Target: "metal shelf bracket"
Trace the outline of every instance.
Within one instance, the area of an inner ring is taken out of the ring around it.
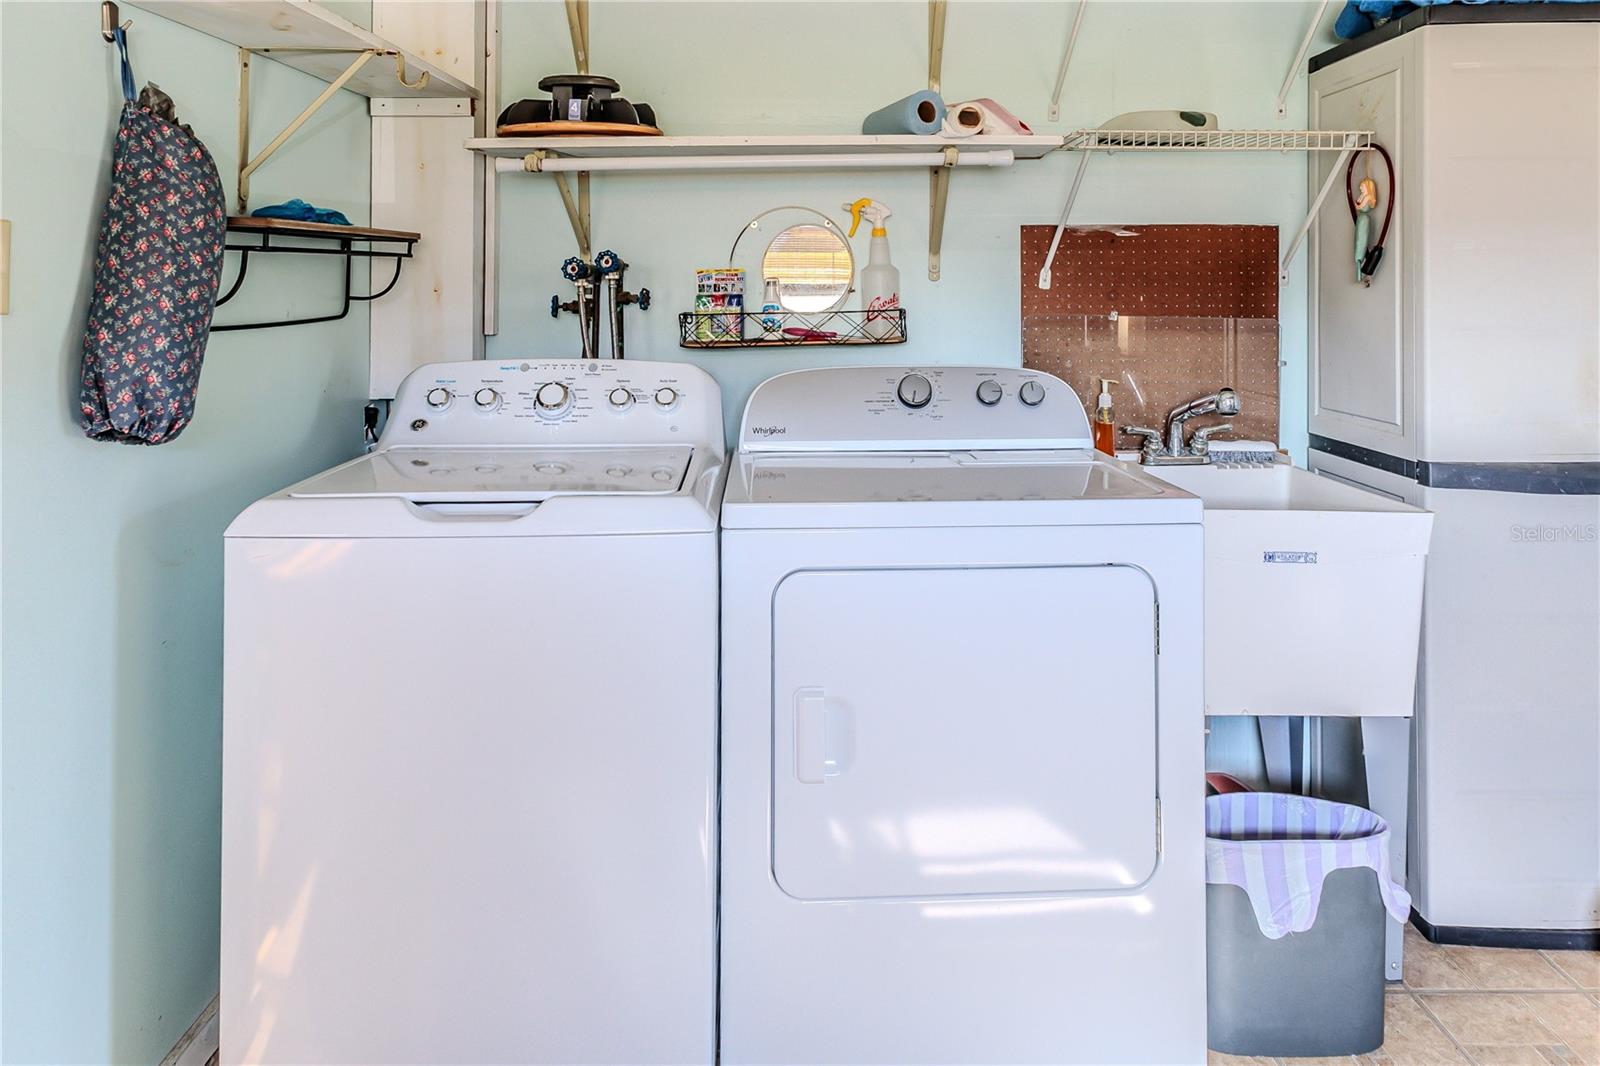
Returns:
[[[576,197],[564,171],[549,171],[559,190],[581,259],[592,260],[591,174],[587,171],[577,171]],[[589,0],[564,0],[576,71],[580,74],[589,74]],[[523,170],[534,173],[544,172],[543,161],[553,156],[550,152],[538,150],[523,157]]]
[[[937,282],[940,278],[940,260],[951,172],[959,160],[959,149],[947,146],[943,151],[944,161],[941,166],[930,168],[930,204],[928,250],[928,280]]]
[[[1339,152],[1328,175],[1310,206],[1305,218],[1285,252],[1280,265],[1280,284],[1287,284],[1290,274],[1290,264],[1295,257],[1336,182],[1342,180],[1351,155],[1359,148],[1360,138],[1353,134],[1345,138],[1344,146]]]
[[[589,74],[589,0],[565,0],[565,7],[573,49],[576,71],[580,74]]]
[[[1080,0],[1065,44],[1061,61],[1054,84],[1047,113],[1047,120],[1053,122],[1059,119],[1059,103],[1070,62],[1088,4],[1088,0]]]
[[[1084,150],[1081,154],[1081,159],[1038,277],[1038,289],[1049,290],[1052,285],[1052,265],[1077,195],[1081,186],[1086,170],[1093,153]]]
[[[531,173],[550,173],[560,193],[581,258],[588,260],[593,258],[591,243],[590,173],[586,171],[577,172],[578,191],[576,198],[564,171],[544,171],[544,160],[551,158],[551,153],[541,150],[527,154],[522,161],[523,169]]]
[[[1302,69],[1307,53],[1329,7],[1332,0],[1321,0],[1317,10],[1310,23],[1285,77],[1276,99],[1276,114],[1280,119],[1286,116],[1288,97],[1292,87]]]
[[[251,175],[347,83],[378,52],[373,49],[360,51],[342,73],[333,81],[257,155],[249,157],[250,58],[256,49],[240,48],[239,53],[239,168],[237,184],[237,213],[242,215],[248,212],[249,183]],[[420,88],[428,80],[426,72],[414,87]],[[403,74],[403,57],[396,57]]]

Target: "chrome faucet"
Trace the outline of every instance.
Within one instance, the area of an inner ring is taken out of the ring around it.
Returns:
[[[1124,426],[1122,432],[1144,438],[1144,444],[1141,450],[1141,461],[1148,465],[1196,465],[1210,462],[1209,441],[1212,434],[1233,428],[1230,423],[1198,428],[1185,442],[1184,424],[1192,418],[1213,413],[1229,416],[1239,413],[1240,405],[1237,392],[1225,386],[1217,392],[1176,406],[1166,415],[1165,432],[1138,426]]]

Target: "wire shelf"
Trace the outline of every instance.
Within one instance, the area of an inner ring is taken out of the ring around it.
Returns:
[[[871,312],[863,310],[815,313],[700,311],[679,313],[680,347],[695,349],[758,348],[809,346],[876,345],[904,343],[907,338],[906,310]],[[869,320],[875,330],[882,330],[881,336],[868,329]]]
[[[1371,147],[1372,131],[1348,130],[1131,130],[1079,129],[1067,135],[1062,148],[1068,151],[1341,151],[1347,148],[1363,151]]]

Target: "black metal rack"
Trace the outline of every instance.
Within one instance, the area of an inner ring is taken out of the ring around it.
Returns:
[[[695,311],[679,313],[680,347],[696,349],[760,348],[809,346],[877,345],[905,343],[907,337],[907,320],[904,308],[886,311],[770,312]],[[867,329],[869,321],[886,322],[887,328],[880,337]]]
[[[337,313],[292,319],[248,323],[212,324],[211,332],[268,328],[333,321],[345,318],[354,302],[376,300],[391,291],[397,283],[404,260],[412,257],[415,243],[420,240],[420,233],[246,216],[228,218],[227,233],[259,236],[259,243],[225,243],[225,250],[240,253],[239,270],[233,282],[215,303],[218,308],[234,297],[245,281],[251,254],[297,254],[342,256],[344,260],[342,305]],[[394,260],[394,272],[388,283],[380,290],[364,295],[352,293],[352,263],[355,258]],[[323,247],[301,243],[273,244],[274,238],[319,242]]]

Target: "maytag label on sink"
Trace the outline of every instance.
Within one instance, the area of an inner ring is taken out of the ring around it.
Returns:
[[[1263,563],[1306,564],[1318,564],[1318,553],[1313,551],[1263,551]]]

